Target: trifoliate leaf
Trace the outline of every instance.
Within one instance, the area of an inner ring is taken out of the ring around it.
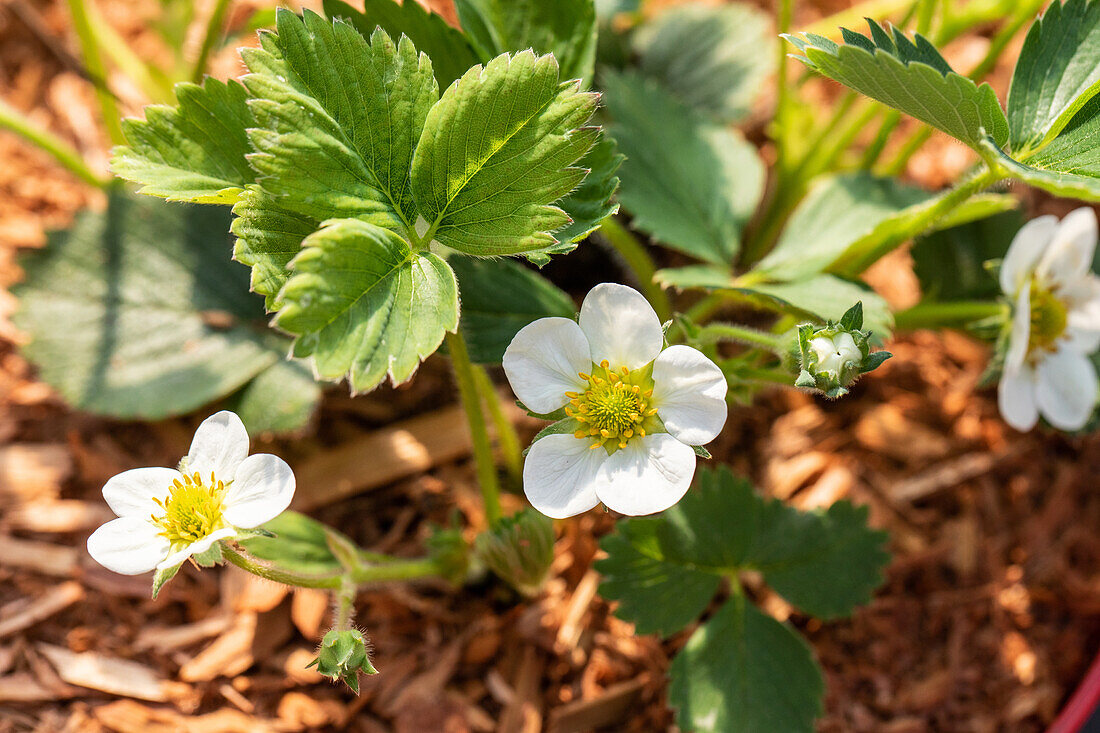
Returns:
[[[1076,112],[1096,94],[1100,80],[1100,3],[1088,0],[1068,0],[1063,4],[1056,0],[1029,30],[1014,71],[1007,101],[1007,112],[1010,130],[1010,148],[1018,158],[1029,150],[1040,148],[1059,134]]]
[[[911,249],[915,272],[920,282],[924,300],[929,301],[977,300],[994,298],[1000,295],[1000,288],[996,279],[986,269],[985,262],[1004,256],[1016,233],[1023,224],[1023,217],[1017,209],[973,222],[950,228],[918,238]]]
[[[844,44],[839,44],[812,33],[803,38],[784,36],[805,55],[798,58],[813,69],[863,94],[912,116],[976,148],[986,136],[991,136],[999,147],[1008,140],[1008,123],[992,88],[987,84],[977,85],[971,80],[954,72],[935,48],[919,34],[912,41],[896,28],[891,35],[875,22],[868,19],[872,38],[843,29]]]
[[[1015,206],[1012,196],[988,194],[972,197],[952,211],[949,217],[933,218],[929,213],[948,192],[936,194],[886,178],[880,178],[861,172],[828,177],[819,181],[795,210],[783,231],[775,248],[753,270],[774,280],[798,280],[823,272],[860,272],[893,248],[921,233],[981,218]]]
[[[741,596],[733,598],[693,635],[674,660],[670,668],[669,705],[676,709],[679,727],[697,733],[757,733],[761,731],[782,731],[786,733],[813,733],[815,720],[823,711],[824,679],[808,644],[789,627],[764,614]]]
[[[445,88],[480,60],[467,39],[460,31],[452,27],[439,15],[427,9],[415,0],[399,3],[394,0],[362,0],[363,10],[359,11],[341,0],[323,0],[323,8],[327,16],[333,19],[341,18],[348,21],[364,36],[370,38],[379,25],[391,38],[397,39],[404,35],[410,39],[418,50],[426,54],[432,61],[432,67],[440,88]]]
[[[502,53],[518,52],[529,48],[540,54],[553,53],[560,66],[562,79],[583,79],[585,87],[591,82],[597,45],[596,12],[593,0],[558,0],[552,3],[541,0],[456,0],[455,5],[461,25],[482,52],[482,60],[486,61]]]
[[[536,56],[528,50],[512,56],[501,55],[483,67],[474,67],[446,91],[429,113],[412,164],[412,187],[420,213],[430,226],[425,236],[467,254],[487,256],[515,254],[544,249],[558,242],[552,233],[570,224],[568,215],[552,204],[573,190],[584,179],[585,171],[573,165],[586,154],[597,138],[599,128],[583,127],[595,109],[596,95],[579,92],[575,83],[559,81],[557,64],[552,56]]]
[[[175,92],[180,105],[175,108],[157,105],[145,108],[145,119],[124,119],[122,125],[128,144],[114,148],[110,169],[119,177],[143,185],[139,192],[175,201],[223,204],[233,204],[255,176],[246,159],[251,150],[245,130],[254,123],[246,103],[246,90],[237,82],[224,83],[208,77],[201,86],[189,83],[176,84]]]
[[[246,190],[233,208],[234,218],[230,229],[237,238],[233,257],[239,262],[252,268],[250,285],[252,290],[265,296],[267,309],[273,311],[278,309],[277,295],[289,276],[288,264],[299,251],[304,238],[319,228],[320,222],[307,215],[293,213],[280,208],[275,199],[256,190]]]
[[[279,295],[282,306],[275,319],[275,325],[297,336],[293,349],[295,357],[311,357],[316,374],[332,380],[347,374],[353,391],[371,390],[388,376],[395,385],[410,378],[421,361],[437,349],[446,333],[458,328],[457,287],[452,269],[434,253],[412,251],[408,242],[393,232],[358,219],[333,220],[304,241],[301,251],[290,264],[293,274]]]
[[[1014,178],[1060,197],[1075,198],[1087,201],[1100,201],[1100,150],[1091,142],[1100,131],[1100,99],[1095,99],[1083,108],[1058,138],[1024,161],[1017,161],[988,140],[981,147],[987,163]]]
[[[409,184],[409,165],[427,114],[439,95],[428,57],[418,53],[406,37],[395,43],[384,31],[376,30],[369,43],[354,27],[341,21],[330,22],[307,10],[301,18],[286,10],[279,13],[275,34],[263,35],[263,48],[241,52],[252,73],[242,79],[252,96],[249,105],[258,126],[248,132],[257,152],[249,157],[264,192],[276,198],[281,209],[318,219],[354,217],[399,231],[411,229],[417,216]]]
[[[282,363],[289,343],[264,328],[262,301],[248,292],[247,270],[229,261],[228,212],[227,208],[173,204],[116,190],[109,195],[107,211],[79,213],[71,229],[50,234],[46,248],[29,254],[22,262],[27,278],[13,289],[22,304],[14,323],[32,337],[24,352],[39,368],[40,376],[76,408],[122,418],[157,419],[188,412],[235,391],[263,372]],[[271,409],[282,409],[282,395],[273,394]]]
[[[618,75],[609,72],[601,77],[605,91],[605,102],[613,118],[612,133],[626,157],[622,167],[621,203],[633,216],[633,226],[669,246],[712,263],[730,265],[740,246],[740,235],[763,193],[764,167],[755,150],[739,133],[703,119],[657,84],[634,73]]]
[[[455,256],[448,261],[458,280],[462,306],[461,330],[466,341],[471,359],[476,363],[499,364],[507,347],[520,329],[537,319],[552,316],[572,318],[577,308],[569,296],[545,278],[530,269],[510,260],[492,260]]]
[[[772,71],[775,64],[775,41],[768,17],[751,6],[743,4],[711,5],[687,4],[672,6],[638,29],[632,39],[642,73],[656,80],[687,105],[721,122],[736,122],[746,116],[764,81]]]
[[[697,619],[710,603],[722,582],[718,574],[666,559],[657,540],[656,531],[661,520],[644,518],[621,522],[616,533],[605,537],[600,544],[609,557],[597,561],[595,567],[604,577],[599,587],[600,596],[619,603],[615,615],[635,623],[637,634],[657,633],[666,636],[672,635]]]

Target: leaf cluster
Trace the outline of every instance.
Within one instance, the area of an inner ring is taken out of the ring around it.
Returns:
[[[599,593],[619,603],[614,614],[635,624],[639,633],[658,633],[666,636],[679,632],[711,609],[725,581],[732,582],[733,592],[690,637],[671,667],[670,704],[678,709],[678,722],[684,730],[733,732],[767,730],[810,731],[822,706],[823,680],[808,645],[791,628],[759,610],[740,590],[738,573],[756,571],[770,587],[802,612],[828,620],[850,614],[857,605],[868,602],[888,559],[885,533],[867,528],[867,510],[842,500],[823,512],[804,512],[758,495],[749,482],[723,468],[699,473],[696,486],[680,503],[657,518],[630,518],[600,543],[607,556],[595,565],[604,576]]]

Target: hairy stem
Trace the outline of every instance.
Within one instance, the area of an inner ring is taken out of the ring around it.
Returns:
[[[89,13],[84,0],[67,0],[74,28],[79,40],[84,66],[94,86],[96,96],[100,109],[103,123],[112,144],[123,144],[125,140],[121,129],[120,116],[114,96],[108,87],[105,67],[102,60],[98,43],[90,19]]]
[[[488,409],[496,431],[505,466],[511,479],[518,487],[522,482],[522,451],[518,434],[512,422],[505,413],[499,396],[486,370],[480,366],[475,366],[473,371],[478,392]]]
[[[294,572],[260,560],[226,542],[222,542],[222,549],[223,555],[228,561],[247,572],[265,579],[291,586],[311,588],[334,589],[341,588],[344,578],[344,574],[308,574]]]
[[[700,329],[695,341],[702,344],[731,341],[751,346],[759,347],[783,357],[785,352],[784,343],[781,337],[771,333],[741,325],[729,323],[712,323]]]
[[[470,360],[467,347],[461,332],[446,335],[446,340],[460,396],[460,400],[465,411],[471,435],[477,474],[483,498],[487,521],[492,527],[502,516],[500,497],[500,488],[492,453],[492,447],[485,419],[479,400],[474,367]]]
[[[403,559],[379,565],[365,565],[352,571],[351,578],[359,586],[377,583],[406,580],[412,580],[429,577],[441,576],[441,571],[436,561],[430,558],[420,558],[416,559]]]
[[[600,233],[620,255],[628,268],[638,282],[642,292],[653,307],[662,323],[672,316],[672,308],[668,295],[654,281],[656,267],[645,247],[631,232],[613,217],[607,217],[600,226]]]
[[[939,303],[935,302],[921,303],[908,309],[895,313],[895,325],[897,330],[910,330],[956,326],[1006,313],[1006,306],[1002,303],[986,301],[952,301]]]
[[[62,139],[35,124],[4,101],[0,99],[0,129],[7,129],[21,136],[51,155],[65,168],[84,181],[94,186],[105,187],[111,180],[96,175],[87,165],[78,151]]]

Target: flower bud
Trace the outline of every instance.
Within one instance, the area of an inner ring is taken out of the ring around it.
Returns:
[[[799,373],[795,386],[820,390],[827,396],[834,399],[847,394],[849,388],[861,375],[874,370],[892,355],[885,351],[871,352],[869,342],[870,332],[861,330],[863,323],[862,303],[858,302],[836,323],[830,321],[824,328],[808,324],[800,326],[797,332],[797,354]]]
[[[554,538],[552,520],[533,510],[525,510],[515,515],[502,519],[493,527],[480,534],[475,540],[474,550],[479,559],[497,575],[526,597],[536,595],[540,589],[553,559],[553,548]]]
[[[318,673],[335,681],[343,681],[354,693],[359,694],[358,675],[360,671],[369,674],[378,674],[370,661],[366,641],[360,631],[354,629],[339,631],[334,629],[327,632],[323,638],[317,657],[307,667],[316,665]]]

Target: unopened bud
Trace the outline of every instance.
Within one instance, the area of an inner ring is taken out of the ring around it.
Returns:
[[[354,693],[359,694],[358,673],[378,674],[370,661],[366,641],[360,631],[354,629],[339,631],[334,629],[327,632],[323,638],[317,657],[307,667],[316,665],[318,673],[335,681],[343,681]]]
[[[874,370],[892,355],[886,351],[871,352],[869,341],[870,332],[862,330],[863,320],[862,303],[858,302],[837,323],[830,321],[825,327],[817,327],[809,324],[800,326],[797,333],[798,366],[799,370],[796,386],[819,390],[832,399],[846,395],[849,387],[862,375]]]
[[[490,569],[522,594],[532,596],[538,593],[545,579],[553,558],[554,535],[552,521],[540,513],[532,510],[525,510],[515,515],[502,519],[495,526],[479,535],[474,542],[474,550],[478,558]]]

